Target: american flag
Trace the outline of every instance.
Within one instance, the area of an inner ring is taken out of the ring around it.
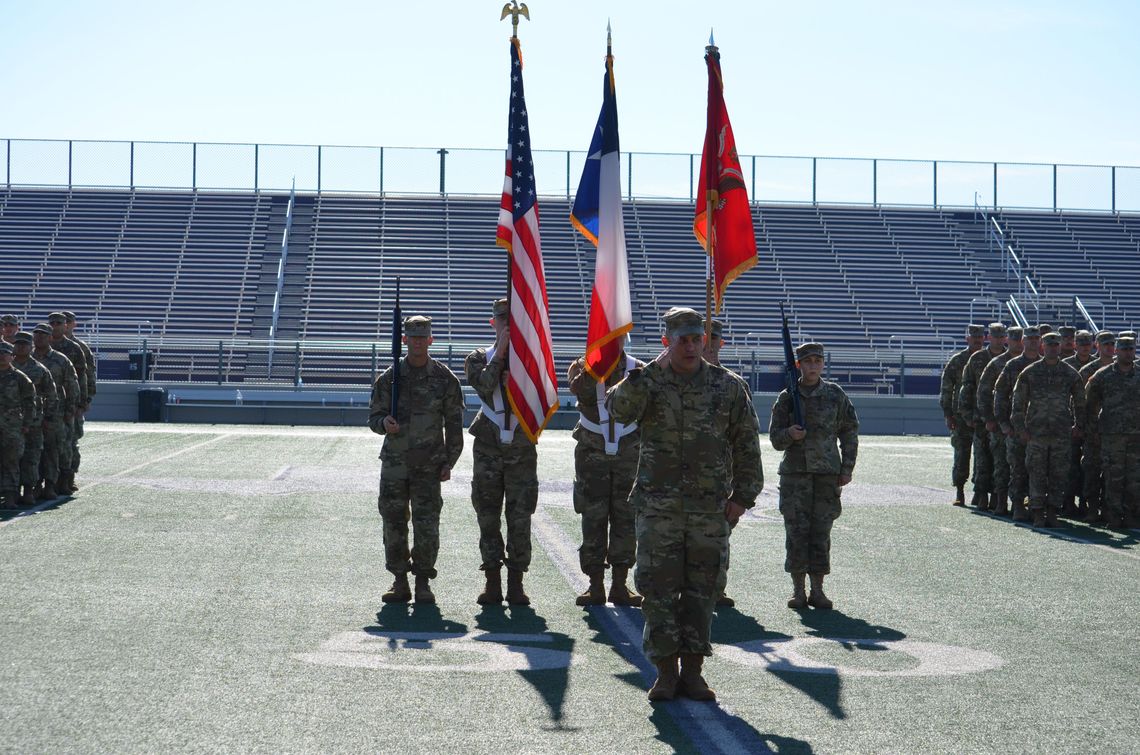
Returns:
[[[521,50],[517,38],[511,38],[511,97],[505,177],[497,231],[497,243],[508,251],[510,270],[510,351],[508,365],[510,376],[507,385],[507,397],[514,415],[529,439],[534,442],[558,407],[557,380],[554,365],[547,293],[541,251],[538,209],[529,128],[523,89]]]

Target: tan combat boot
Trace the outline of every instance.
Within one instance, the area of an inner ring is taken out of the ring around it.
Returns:
[[[810,575],[810,592],[807,603],[816,609],[829,610],[833,608],[833,603],[823,592],[824,575],[821,573],[814,573]]]
[[[484,591],[477,598],[477,604],[483,605],[502,604],[503,596],[501,582],[501,568],[485,569],[485,576],[486,582]]]
[[[1031,509],[1030,511],[1032,522],[1032,526],[1040,528],[1045,526],[1045,513],[1043,508],[1038,508],[1036,509]]]
[[[679,692],[693,700],[700,701],[716,701],[716,692],[709,687],[701,674],[704,658],[703,654],[683,653],[680,656],[680,679]]]
[[[530,600],[523,588],[523,572],[520,570],[508,568],[508,585],[506,595],[507,602],[511,605],[530,605]]]
[[[980,510],[985,510],[987,495],[975,489],[971,502],[971,506]]]
[[[1047,506],[1045,512],[1045,521],[1044,526],[1047,528],[1056,528],[1059,526],[1058,519],[1058,511],[1056,506]]]
[[[1009,512],[1007,504],[1007,489],[997,489],[993,494],[991,499],[990,512],[997,516],[1008,516]]]
[[[406,603],[410,601],[412,596],[407,576],[406,574],[397,574],[389,590],[382,595],[382,601],[385,603]]]
[[[1012,520],[1016,522],[1021,522],[1028,521],[1029,515],[1025,505],[1024,500],[1016,500],[1013,502],[1012,513]]]
[[[808,601],[805,588],[806,577],[806,573],[792,573],[791,576],[794,588],[793,595],[787,602],[788,607],[795,610],[802,610],[808,607]]]
[[[643,597],[627,588],[628,567],[615,567],[613,569],[611,588],[608,596],[609,602],[616,606],[624,606],[641,607]]]
[[[589,586],[586,591],[579,595],[575,600],[577,606],[603,605],[606,601],[606,597],[603,578],[604,572],[602,568],[589,574]]]
[[[53,499],[57,497],[55,482],[51,480],[45,480],[38,496],[38,499],[42,501]]]
[[[416,575],[415,581],[414,602],[420,604],[436,604],[436,599],[430,587],[430,578],[425,575]]]
[[[964,485],[957,485],[956,488],[956,496],[952,503],[955,506],[961,507],[965,506],[964,495]]]
[[[674,700],[679,680],[678,667],[678,655],[674,654],[657,661],[655,665],[657,669],[658,675],[656,680],[648,693],[648,699],[652,702]]]

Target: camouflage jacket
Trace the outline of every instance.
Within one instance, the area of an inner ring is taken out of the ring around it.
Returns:
[[[678,502],[689,512],[714,512],[722,509],[727,499],[750,509],[763,488],[759,427],[744,381],[729,370],[703,362],[692,376],[679,375],[657,361],[633,370],[607,394],[607,404],[612,415],[623,424],[637,422],[641,428],[641,443],[636,483],[629,499],[637,506],[656,500]]]
[[[960,414],[968,421],[972,423],[978,418],[977,403],[977,394],[983,372],[990,362],[1007,352],[1000,352],[996,355],[986,347],[970,355],[966,365],[963,370],[959,388],[958,402],[957,406]]]
[[[44,366],[51,374],[56,389],[58,416],[63,417],[71,415],[76,411],[79,394],[79,386],[76,372],[71,362],[66,356],[59,352],[49,348],[46,352],[39,354],[33,353],[34,358]]]
[[[959,412],[958,402],[959,388],[964,368],[973,352],[967,348],[955,353],[946,364],[941,374],[940,406],[945,417],[956,416]]]
[[[502,393],[501,376],[506,366],[504,360],[487,360],[488,349],[476,349],[467,356],[464,363],[466,379],[486,407],[494,407],[496,403],[496,392],[500,395],[499,401],[502,406],[502,414],[498,417],[509,428],[514,428],[513,437],[509,444],[502,444],[500,438],[500,429],[493,418],[487,416],[487,409],[481,407],[467,431],[477,439],[493,445],[529,445],[530,441],[522,430],[510,407]]]
[[[29,356],[25,363],[13,361],[12,366],[26,375],[32,382],[36,392],[35,413],[32,423],[37,425],[56,416],[58,400],[54,380],[49,370],[42,364]]]
[[[83,353],[85,364],[87,400],[89,404],[96,394],[97,389],[96,380],[96,376],[97,368],[93,353],[87,343],[71,335],[70,339],[78,345]]]
[[[400,431],[394,435],[386,433],[381,421],[390,413],[392,392],[393,370],[390,366],[375,381],[370,402],[369,426],[373,432],[385,436],[381,452],[382,474],[398,478],[406,477],[409,470],[439,470],[453,467],[461,455],[463,446],[463,395],[458,378],[442,363],[430,358],[425,366],[418,368],[411,366],[406,357],[401,360],[397,408],[395,418],[400,425]]]
[[[598,399],[598,381],[584,369],[572,379],[568,380],[569,391],[576,397],[581,419],[574,429],[573,436],[580,444],[601,450],[606,447],[606,437],[583,426],[582,419],[609,432],[614,432],[616,419],[606,411],[604,404],[600,406]],[[617,438],[615,434],[619,454],[637,454],[636,449],[640,441],[640,426]],[[618,364],[605,381],[605,390],[609,390],[624,379],[626,372],[626,358],[624,353]],[[645,368],[645,362],[634,359],[635,368]],[[600,416],[604,410],[608,421],[603,423]]]
[[[975,397],[975,416],[982,422],[996,421],[994,409],[994,393],[997,381],[1003,368],[1013,357],[1012,352],[1007,351],[989,361],[985,366],[978,381],[978,385]]]
[[[1087,364],[1079,369],[1079,373],[1086,385],[1091,376],[1102,368],[1113,364],[1114,362],[1110,359],[1107,363],[1102,363],[1098,358]]]
[[[807,434],[801,441],[793,441],[787,431],[794,423],[791,397],[786,389],[779,394],[772,408],[769,432],[770,440],[775,450],[785,452],[779,468],[779,474],[821,474],[852,475],[858,451],[858,417],[850,399],[838,384],[822,379],[812,392],[806,392],[801,384],[799,388]]]
[[[1050,365],[1042,358],[1024,369],[1017,379],[1013,393],[1011,419],[1012,428],[1019,433],[1028,431],[1032,437],[1069,437],[1074,426],[1083,430],[1085,423],[1085,394],[1082,382],[1076,370],[1060,361]]]
[[[1122,434],[1140,434],[1140,377],[1136,365],[1130,373],[1121,372],[1117,365],[1113,363],[1096,371],[1087,384],[1087,416],[1091,425],[1103,435]]]
[[[1023,370],[1029,365],[1040,360],[1040,356],[1036,356],[1030,359],[1025,353],[1008,361],[1003,368],[995,384],[994,395],[994,417],[1001,427],[1003,431],[1008,432],[1012,430],[1010,423],[1011,405],[1013,391],[1017,380]]]
[[[60,353],[71,361],[77,376],[78,390],[76,401],[76,408],[81,410],[86,408],[88,404],[86,360],[81,348],[74,341],[64,338],[57,342],[53,340],[50,345],[52,349]]]
[[[0,370],[0,424],[5,430],[26,433],[36,419],[35,390],[32,381],[23,373],[15,368]]]
[[[1074,354],[1061,360],[1063,362],[1079,372],[1082,368],[1087,366],[1092,363],[1096,362],[1097,358],[1091,354],[1084,362],[1081,362],[1079,354],[1074,353]]]

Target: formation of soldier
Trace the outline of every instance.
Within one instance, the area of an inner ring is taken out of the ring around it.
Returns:
[[[0,317],[0,507],[10,510],[33,507],[40,502],[71,494],[79,490],[75,480],[81,460],[78,442],[84,431],[83,419],[96,393],[96,365],[89,346],[75,336],[76,315],[67,311],[50,313],[46,322],[37,324],[29,331],[21,330],[20,318],[11,314]]]
[[[716,603],[724,604],[731,529],[763,489],[758,422],[747,383],[740,376],[718,364],[723,327],[713,321],[711,343],[706,343],[704,318],[693,309],[672,308],[662,316],[664,350],[648,365],[623,353],[610,375],[594,375],[581,358],[570,365],[567,377],[580,411],[575,437],[574,509],[581,517],[580,567],[590,582],[576,604],[640,606],[644,620],[643,650],[659,672],[648,699],[669,700],[680,694],[696,700],[716,700],[702,674],[704,659],[712,654],[711,625]],[[383,601],[434,603],[430,587],[439,546],[440,482],[447,480],[462,450],[463,400],[457,376],[429,356],[431,318],[416,316],[404,321],[408,355],[399,361],[399,384],[391,367],[375,380],[370,407],[370,429],[383,436],[379,506],[384,528],[385,564],[395,578]],[[788,607],[828,609],[833,605],[823,592],[822,577],[830,571],[830,526],[840,512],[839,489],[851,479],[857,451],[858,419],[844,391],[822,378],[823,346],[813,342],[797,350],[803,372],[798,390],[807,409],[802,427],[791,420],[787,390],[775,402],[770,435],[782,452],[780,510],[784,517],[793,594]],[[505,398],[510,303],[502,298],[492,304],[493,347],[473,351],[465,360],[466,379],[481,404],[469,431],[474,438],[471,498],[480,530],[479,545],[486,584],[476,600],[481,605],[530,603],[522,582],[531,560],[531,518],[538,504],[537,456],[534,444],[519,431]],[[628,576],[633,566],[637,593],[629,589]],[[507,590],[502,590],[502,566],[507,567]],[[811,575],[811,595],[805,595],[805,576]],[[613,570],[609,590],[604,587],[607,568]],[[408,544],[408,521],[413,522],[413,545]],[[413,591],[407,574],[417,577]]]
[[[993,323],[986,329],[979,325],[967,326],[967,347],[953,355],[943,370],[941,404],[954,447],[952,482],[957,493],[953,505],[964,506],[964,484],[972,450],[973,507],[1043,527],[1057,527],[1061,516],[1116,528],[1140,526],[1140,482],[1132,462],[1140,456],[1140,383],[1134,373],[1135,331],[1095,333],[1064,325],[1055,330],[1047,323],[1022,328]]]

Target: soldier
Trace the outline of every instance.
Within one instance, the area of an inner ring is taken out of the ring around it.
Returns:
[[[0,508],[15,509],[19,506],[20,461],[23,454],[26,435],[35,416],[35,390],[31,381],[27,376],[12,367],[14,348],[5,341],[0,341]]]
[[[74,335],[77,322],[76,314],[66,310],[62,312],[66,319],[64,332],[67,339],[77,344],[82,352],[85,365],[85,375],[86,403],[82,412],[77,413],[74,420],[74,432],[72,466],[71,472],[73,480],[79,469],[81,457],[77,441],[84,436],[84,416],[89,409],[97,391],[96,378],[96,363],[92,352],[88,344]]]
[[[583,543],[579,550],[580,567],[590,580],[589,588],[575,600],[578,606],[605,604],[607,598],[603,578],[608,565],[614,569],[608,600],[615,605],[641,606],[641,597],[630,592],[627,585],[629,571],[635,564],[636,537],[634,512],[629,497],[636,475],[640,443],[640,431],[636,423],[626,425],[617,421],[605,406],[606,390],[620,382],[629,370],[643,368],[645,363],[627,355],[623,349],[613,370],[608,376],[597,376],[586,370],[585,358],[576,359],[568,370],[568,388],[577,399],[580,417],[572,435],[577,442],[575,452],[574,510],[581,516]]]
[[[0,339],[7,343],[14,345],[14,337],[20,328],[20,319],[16,316],[11,314],[7,314],[0,317]]]
[[[1010,359],[1002,369],[995,384],[994,395],[994,418],[1006,439],[1006,452],[1010,475],[1009,491],[1012,504],[1012,517],[1014,521],[1024,521],[1029,518],[1024,504],[1028,491],[1028,481],[1025,463],[1026,445],[1014,431],[1010,421],[1012,395],[1017,379],[1025,368],[1039,359],[1039,333],[1036,326],[1028,326],[1023,329],[1023,352],[1020,356]]]
[[[33,327],[34,358],[50,372],[57,391],[57,409],[52,415],[45,417],[44,448],[41,457],[41,471],[44,482],[40,497],[44,500],[55,498],[59,494],[67,494],[71,491],[60,483],[71,463],[71,446],[70,437],[73,417],[79,399],[80,391],[77,374],[70,360],[63,354],[51,348],[52,327],[43,322]]]
[[[60,312],[52,312],[47,319],[52,331],[51,343],[52,349],[62,354],[70,360],[76,372],[79,388],[79,393],[71,419],[67,440],[70,446],[67,465],[61,469],[58,487],[61,493],[75,492],[79,489],[75,482],[74,469],[77,465],[78,446],[76,417],[86,411],[88,404],[86,359],[81,348],[78,344],[66,337],[67,316]]]
[[[1007,336],[1006,329],[1002,323],[994,322],[988,326],[988,347],[977,351],[970,356],[964,369],[959,389],[958,405],[961,417],[973,433],[973,472],[972,479],[974,490],[971,505],[983,511],[989,510],[991,496],[994,491],[993,470],[993,460],[989,435],[984,422],[977,414],[977,391],[982,373],[991,360],[1005,352]]]
[[[1103,524],[1102,512],[1103,494],[1102,455],[1098,422],[1096,417],[1086,412],[1086,424],[1081,463],[1082,493],[1086,509],[1084,521],[1090,524]],[[1110,331],[1103,330],[1096,333],[1097,358],[1080,369],[1079,373],[1086,386],[1086,399],[1088,380],[1101,368],[1111,365],[1114,360],[1116,335]]]
[[[37,487],[41,479],[41,461],[44,444],[44,433],[49,423],[55,420],[58,400],[54,380],[46,367],[31,357],[34,339],[31,333],[17,332],[14,337],[14,354],[13,367],[26,375],[32,382],[36,392],[33,417],[25,438],[25,449],[20,461],[22,494],[20,498],[21,505],[29,507],[35,504]]]
[[[795,423],[791,396],[785,388],[778,397],[772,409],[769,436],[774,449],[785,452],[780,467],[780,510],[784,519],[786,538],[785,571],[791,574],[794,592],[787,606],[800,611],[809,605],[819,609],[831,609],[833,604],[823,591],[824,576],[830,573],[830,535],[833,523],[841,514],[841,489],[851,481],[858,450],[858,419],[854,407],[840,385],[820,378],[824,365],[824,346],[819,343],[806,343],[797,348],[796,353],[801,373],[798,389],[803,410],[804,426]],[[805,594],[805,578],[810,575],[810,595]]]
[[[973,438],[972,430],[960,417],[958,403],[960,382],[963,370],[970,356],[982,348],[985,330],[979,325],[970,324],[967,329],[967,347],[953,354],[943,370],[941,378],[940,405],[945,418],[946,425],[951,434],[951,441],[954,451],[954,458],[952,472],[952,482],[956,490],[956,496],[953,502],[954,506],[965,506],[963,489],[966,481],[970,465],[970,454]]]
[[[1061,337],[1061,347],[1060,356],[1062,361],[1065,361],[1076,354],[1076,341],[1077,330],[1074,326],[1062,325],[1057,330]],[[1073,369],[1080,369],[1075,367]]]
[[[1087,442],[1087,436],[1072,441],[1068,481],[1060,516],[1084,518],[1087,514],[1087,503],[1084,497],[1081,464],[1083,444]],[[1092,354],[1094,336],[1088,331],[1083,329],[1075,332],[1072,340],[1073,352],[1067,356],[1063,356],[1067,339],[1065,334],[1066,328],[1061,328],[1062,340],[1062,361],[1079,372],[1083,368],[1094,361]],[[1080,497],[1079,506],[1075,500]],[[1082,384],[1087,381],[1082,378]]]
[[[510,304],[506,298],[493,302],[491,323],[497,339],[491,349],[476,349],[465,358],[466,381],[477,393],[482,405],[468,430],[474,437],[473,455],[472,503],[476,513],[480,531],[481,569],[485,572],[486,586],[476,601],[482,605],[502,603],[501,567],[505,563],[508,570],[507,602],[512,605],[528,605],[530,601],[524,590],[523,577],[531,561],[531,518],[537,506],[538,491],[536,447],[523,432],[516,432],[518,424],[505,399],[505,386],[509,378],[507,359],[510,340]],[[504,499],[507,536],[505,551],[501,528],[504,511]]]
[[[648,695],[650,701],[671,700],[678,692],[696,700],[715,700],[715,695],[701,675],[705,656],[711,655],[711,624],[717,596],[723,591],[730,525],[752,506],[763,487],[758,424],[747,396],[748,388],[738,375],[701,359],[703,335],[702,316],[692,309],[673,307],[663,315],[665,350],[645,368],[632,370],[608,395],[611,414],[622,423],[639,423],[642,434],[637,479],[630,497],[636,512],[637,550],[636,586],[643,597],[643,651],[656,666],[658,676]]]
[[[1050,332],[1054,332],[1053,328],[1050,324],[1042,322],[1044,323],[1039,323],[1037,327],[1039,336],[1042,338]]]
[[[1058,511],[1067,486],[1071,439],[1081,436],[1085,422],[1085,393],[1078,372],[1060,361],[1062,338],[1059,333],[1049,333],[1042,339],[1044,352],[1043,358],[1026,367],[1017,379],[1013,394],[1011,424],[1026,446],[1026,464],[1030,495],[1030,511],[1034,526],[1056,527]]]
[[[1140,383],[1135,370],[1135,338],[1122,336],[1116,340],[1114,364],[1100,369],[1089,379],[1087,387],[1088,414],[1097,424],[1100,435],[1104,480],[1104,520],[1108,527],[1140,528],[1140,465],[1136,464],[1140,456]]]
[[[992,473],[993,491],[989,503],[990,512],[999,516],[1009,516],[1007,500],[1010,483],[1010,469],[1007,456],[1006,437],[999,426],[994,413],[994,390],[1001,371],[1010,360],[1023,353],[1023,330],[1019,325],[1008,328],[1007,350],[990,360],[986,365],[979,380],[975,398],[975,421],[982,424],[988,434],[990,455],[992,459]]]
[[[391,366],[375,380],[371,397],[369,426],[373,432],[384,436],[378,508],[382,517],[386,567],[396,577],[391,587],[381,598],[386,603],[406,603],[412,598],[407,573],[415,574],[415,603],[436,603],[429,581],[438,575],[435,566],[439,549],[439,524],[442,507],[441,483],[450,479],[451,471],[462,452],[463,398],[459,380],[445,365],[429,356],[432,318],[415,315],[404,320],[404,341],[409,351],[401,361],[395,417],[391,413],[394,371]],[[412,522],[414,545],[408,550],[408,519]]]

